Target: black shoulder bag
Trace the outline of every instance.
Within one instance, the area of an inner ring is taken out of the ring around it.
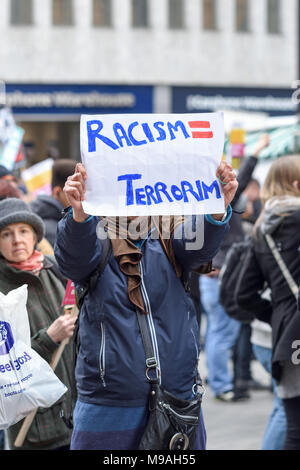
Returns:
[[[160,373],[149,334],[146,315],[137,310],[137,315],[146,357],[146,376],[151,386],[149,401],[149,417],[147,425],[139,445],[139,450],[182,450],[193,449],[198,427],[203,393],[202,384],[198,373],[197,379],[193,388],[194,397],[190,400],[183,400],[176,397],[161,387],[160,382]]]

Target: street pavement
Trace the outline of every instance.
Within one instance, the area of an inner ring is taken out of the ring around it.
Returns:
[[[272,409],[273,395],[271,391],[267,390],[250,392],[251,398],[246,401],[242,401],[231,403],[226,403],[218,401],[214,398],[208,385],[205,385],[206,392],[204,396],[202,408],[207,434],[207,450],[260,450],[265,428]],[[252,373],[254,378],[265,384],[270,384],[270,377],[257,361],[252,361]],[[206,377],[205,358],[203,351],[200,357],[199,369],[202,378]]]

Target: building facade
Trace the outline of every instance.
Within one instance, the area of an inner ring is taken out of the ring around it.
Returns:
[[[292,101],[292,84],[297,78],[297,0],[38,0],[0,0],[0,78],[6,85],[6,104],[12,107],[15,116],[25,130],[24,142],[35,146],[35,159],[42,159],[47,151],[46,147],[57,142],[61,155],[79,158],[79,120],[81,114],[132,112],[199,112],[223,109],[263,112],[273,115],[286,115],[295,113],[296,106]]]

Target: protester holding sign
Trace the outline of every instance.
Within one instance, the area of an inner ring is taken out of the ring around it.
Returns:
[[[49,363],[53,355],[63,340],[72,336],[74,328],[74,318],[67,314],[61,315],[63,311],[61,306],[65,291],[64,282],[56,276],[52,261],[35,248],[44,236],[44,225],[42,219],[31,211],[27,204],[22,200],[14,198],[8,198],[0,202],[0,291],[5,294],[14,289],[24,284],[28,284],[28,297],[27,308],[30,326],[32,348]],[[51,408],[39,409],[21,448],[30,450],[68,448],[70,443],[71,432],[60,417],[61,408],[65,408],[68,415],[71,411],[72,391],[74,391],[73,368],[73,350],[72,345],[68,344],[58,365],[55,372],[63,384],[67,386],[68,392]],[[9,449],[16,449],[14,443],[23,422],[22,420],[8,429]]]
[[[214,215],[183,217],[172,217],[173,206],[167,209],[167,189],[163,186],[152,194],[157,202],[160,193],[164,206],[163,212],[171,217],[135,217],[136,206],[127,217],[120,217],[131,193],[132,176],[122,179],[129,188],[124,198],[122,194],[119,208],[115,205],[111,207],[113,217],[102,218],[100,224],[98,216],[88,215],[87,206],[97,211],[97,200],[104,211],[116,194],[110,194],[101,201],[92,185],[97,179],[93,173],[90,181],[90,174],[82,164],[78,164],[75,173],[66,181],[65,192],[71,206],[63,220],[59,222],[55,250],[56,258],[63,274],[72,280],[79,291],[97,268],[104,255],[102,239],[108,236],[111,246],[110,256],[102,274],[84,297],[79,319],[79,347],[76,368],[78,398],[75,409],[71,449],[138,449],[148,416],[148,402],[150,387],[147,377],[152,368],[146,370],[145,353],[138,322],[137,311],[145,315],[154,354],[155,371],[163,387],[178,398],[190,400],[195,391],[200,346],[199,342],[200,336],[195,309],[183,286],[182,280],[189,271],[208,272],[212,269],[211,260],[216,253],[228,228],[228,222],[231,216],[230,203],[237,189],[236,178],[230,166],[225,162],[215,165],[214,179],[222,181],[221,195],[222,209]],[[202,416],[200,413],[197,435],[193,448],[204,449],[206,438]],[[138,175],[139,171],[123,173],[126,153],[119,152],[117,168],[106,168],[106,175],[115,171],[121,175]],[[155,138],[153,129],[144,116],[141,127],[149,142]],[[164,159],[153,153],[153,168],[142,163],[148,175],[145,184],[154,188],[150,181],[156,158],[162,163]],[[101,126],[98,119],[90,144],[90,152],[94,151],[94,139]],[[113,141],[111,134],[106,134],[113,147],[122,146],[122,137]],[[146,194],[133,185],[135,201],[144,195],[147,202]],[[185,176],[172,171],[170,166],[168,179]],[[138,125],[127,126],[129,136]],[[142,141],[142,135],[135,133],[135,141]],[[116,134],[127,125],[115,126]],[[87,191],[91,191],[97,198],[87,197]],[[167,182],[166,175],[161,172],[160,179]],[[153,198],[149,197],[148,209],[152,207]],[[166,220],[170,222],[167,231],[164,225]],[[99,179],[103,181],[103,174],[98,173]],[[180,193],[173,188],[173,196]],[[109,141],[100,143],[99,149]],[[82,150],[86,148],[83,137]],[[145,214],[149,214],[144,204]],[[134,163],[133,153],[130,161]],[[135,168],[139,165],[136,159]]]

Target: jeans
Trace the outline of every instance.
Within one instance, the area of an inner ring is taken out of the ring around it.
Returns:
[[[4,431],[2,430],[0,430],[0,450],[4,450]]]
[[[241,324],[240,328],[240,332],[236,343],[234,349],[233,359],[234,365],[234,380],[236,381],[240,380],[245,381],[250,381],[252,378],[251,369],[252,347],[250,340],[251,336],[251,324]]]
[[[282,400],[278,397],[276,383],[274,379],[272,381],[274,396],[273,408],[266,428],[262,444],[262,450],[282,450],[286,435],[286,416]],[[254,355],[267,372],[271,373],[271,365],[272,349],[253,344],[253,349]]]
[[[208,371],[208,382],[212,391],[215,396],[233,389],[233,379],[229,364],[231,354],[231,350],[236,343],[239,333],[241,323],[228,316],[219,301],[219,286],[217,277],[210,278],[202,275],[200,278],[200,288],[202,305],[207,316],[207,327],[205,341],[205,347],[206,363]]]

